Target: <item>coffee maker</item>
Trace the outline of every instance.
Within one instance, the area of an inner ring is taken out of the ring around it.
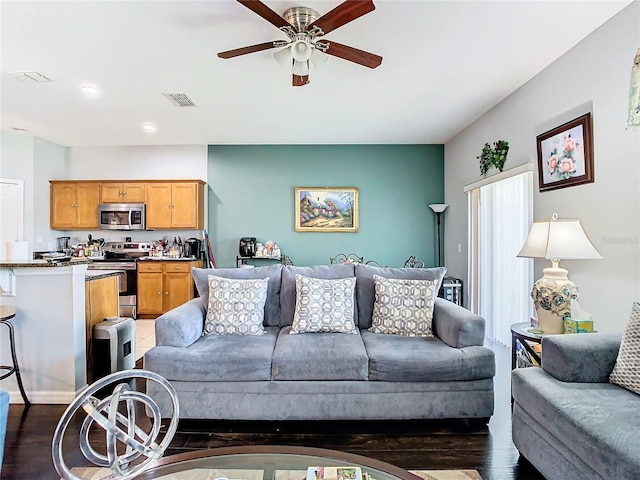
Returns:
[[[184,249],[183,253],[184,257],[191,257],[200,258],[201,250],[201,240],[194,238],[190,238],[185,241],[184,245]]]
[[[239,244],[239,255],[242,257],[251,257],[255,256],[256,250],[256,237],[241,237]]]

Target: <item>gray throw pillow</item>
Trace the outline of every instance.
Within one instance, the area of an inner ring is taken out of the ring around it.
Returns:
[[[204,327],[204,335],[263,335],[267,332],[263,328],[264,309],[267,293],[268,278],[253,280],[243,280],[223,278],[209,275],[209,302]]]
[[[307,333],[358,333],[354,320],[355,300],[355,277],[340,279],[325,279],[311,278],[296,274],[296,302],[293,322],[290,334]]]
[[[640,303],[634,302],[631,312],[622,340],[614,368],[609,378],[610,382],[621,386],[635,393],[640,394]]]
[[[210,274],[219,277],[234,279],[258,279],[269,278],[269,282],[267,292],[267,299],[265,305],[265,326],[280,326],[280,296],[282,265],[280,263],[271,265],[252,268],[234,268],[202,269],[196,268],[192,269],[192,273],[199,295],[202,298],[205,309],[209,301],[209,291],[208,278]]]
[[[374,274],[375,290],[375,299],[372,317],[372,327],[368,330],[373,333],[408,336],[433,337],[432,329],[433,311],[436,294],[437,280],[429,280],[388,279]]]
[[[358,324],[361,329],[365,329],[371,327],[373,309],[375,297],[374,281],[373,276],[376,275],[386,278],[418,280],[433,280],[437,282],[436,289],[437,294],[447,269],[443,267],[423,268],[405,268],[375,267],[361,264],[357,264],[355,271],[357,280],[356,285],[356,299],[358,319]]]

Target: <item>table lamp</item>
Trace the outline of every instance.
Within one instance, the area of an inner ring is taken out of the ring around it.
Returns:
[[[540,328],[545,333],[564,333],[564,319],[571,316],[571,299],[578,299],[578,290],[576,284],[568,279],[568,270],[559,267],[559,261],[563,259],[602,259],[587,237],[578,219],[558,219],[558,215],[554,213],[551,221],[537,221],[533,223],[528,238],[517,256],[527,258],[543,258],[552,260],[552,266],[543,270],[543,277],[536,281],[531,292]]]
[[[448,206],[448,204],[430,204],[429,207],[433,210],[437,217],[437,226],[438,256],[438,267],[442,266],[441,263],[441,233],[440,229],[441,221],[441,216],[442,214]]]

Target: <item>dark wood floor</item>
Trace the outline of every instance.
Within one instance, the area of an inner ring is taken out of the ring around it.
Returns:
[[[510,359],[509,349],[496,345],[489,345],[495,350],[498,369],[496,377],[496,409],[488,427],[473,426],[464,421],[358,422],[213,422],[182,421],[166,455],[224,446],[251,445],[299,445],[340,450],[379,459],[407,469],[477,469],[484,480],[530,479],[539,480],[544,478],[530,465],[520,458],[511,440],[509,379]],[[11,405],[9,415],[1,479],[59,479],[51,459],[51,441],[57,424],[67,405],[32,405],[27,411],[20,405]],[[64,456],[66,463],[71,466],[91,465],[78,451],[73,450]],[[77,435],[65,438],[65,444],[77,444]],[[81,424],[79,419],[67,430],[78,432]]]

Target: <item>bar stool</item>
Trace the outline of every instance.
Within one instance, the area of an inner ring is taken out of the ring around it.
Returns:
[[[29,406],[30,404],[23,386],[18,363],[15,348],[15,343],[13,326],[9,320],[14,317],[15,317],[16,313],[14,308],[0,305],[0,325],[5,325],[9,330],[9,337],[12,360],[13,366],[8,366],[0,365],[0,370],[6,370],[8,371],[0,376],[0,380],[4,379],[15,373],[19,389],[24,402],[25,406]]]

